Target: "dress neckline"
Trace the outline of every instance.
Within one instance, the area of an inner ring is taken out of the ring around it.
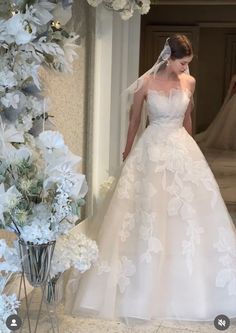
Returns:
[[[168,92],[162,89],[148,89],[147,92],[147,96],[150,93],[154,93],[164,96],[168,99],[171,97],[173,92],[178,92],[176,91],[183,93],[187,95],[189,99],[191,97],[192,93],[190,90],[191,89],[185,88],[170,88]]]

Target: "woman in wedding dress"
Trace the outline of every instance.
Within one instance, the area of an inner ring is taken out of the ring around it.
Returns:
[[[221,108],[214,120],[206,130],[202,132],[197,134],[194,138],[202,149],[209,148],[221,149],[226,150],[236,150],[236,137],[235,133],[236,123],[236,75],[233,75],[225,99]]]
[[[223,313],[230,318],[236,317],[236,231],[221,195],[215,179],[200,149],[192,137],[191,117],[195,79],[188,74],[188,65],[193,57],[192,46],[185,35],[173,35],[166,40],[165,46],[155,65],[126,90],[132,105],[126,146],[123,155],[124,163],[105,210],[95,216],[88,236],[94,235],[100,251],[99,259],[95,266],[79,278],[79,274],[72,274],[68,280],[66,299],[68,313],[75,315],[92,315],[104,318],[121,320],[131,324],[163,319],[199,321],[212,321],[218,315]],[[140,123],[144,104],[149,118],[149,124],[131,150]],[[94,232],[96,223],[100,224],[98,233]]]

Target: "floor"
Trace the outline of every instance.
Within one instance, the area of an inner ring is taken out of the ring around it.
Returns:
[[[148,326],[141,326],[127,327],[124,323],[112,321],[90,318],[84,318],[68,316],[63,313],[63,308],[61,305],[58,310],[58,326],[54,320],[54,332],[48,318],[42,316],[36,333],[47,333],[51,332],[60,333],[191,333],[195,332],[202,333],[215,333],[220,331],[214,327],[213,323],[195,322],[194,323],[173,321],[160,321]],[[236,319],[231,319],[231,324],[226,333],[236,333]],[[24,326],[22,333],[29,333],[28,327]],[[35,322],[31,321],[32,329],[35,327]]]

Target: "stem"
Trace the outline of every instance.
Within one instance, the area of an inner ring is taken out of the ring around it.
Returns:
[[[14,225],[16,229],[15,232],[17,229],[17,233],[19,237],[21,234],[20,230],[19,229],[12,216],[10,215],[12,214],[9,214],[13,224],[14,224]]]

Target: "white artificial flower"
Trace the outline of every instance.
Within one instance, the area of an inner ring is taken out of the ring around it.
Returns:
[[[0,294],[0,332],[2,333],[6,333],[11,332],[6,326],[6,321],[9,316],[17,313],[16,309],[19,308],[20,304],[21,303],[17,300],[17,296],[15,294],[11,295]]]
[[[140,13],[143,14],[147,14],[150,10],[150,0],[146,1],[145,2],[143,1],[142,7],[140,9]]]
[[[68,246],[67,248],[68,237],[66,236],[61,236],[57,239],[52,259],[50,271],[50,276],[55,277],[58,273],[62,273],[69,269],[71,265],[70,264],[70,253],[68,253]]]
[[[21,198],[21,194],[14,185],[9,188],[5,193],[4,189],[4,185],[2,183],[0,186],[1,191],[0,198],[0,216],[3,212],[7,212],[12,210],[18,205]]]
[[[20,237],[26,242],[31,242],[35,244],[42,244],[47,243],[56,239],[54,231],[51,230],[51,227],[49,222],[45,220],[39,219],[36,217],[31,220],[30,225],[26,225],[22,227]]]
[[[19,149],[9,150],[6,152],[5,157],[6,157],[9,164],[11,164],[16,165],[20,163],[24,160],[29,159],[32,157],[32,153],[28,147],[22,145]]]
[[[88,188],[86,180],[84,175],[77,172],[74,172],[73,169],[74,165],[72,164],[70,160],[67,161],[56,166],[52,168],[48,169],[48,177],[45,179],[44,184],[44,189],[46,190],[52,187],[54,187],[54,184],[64,184],[63,189],[68,193],[70,197],[75,199],[82,198],[87,194]],[[56,164],[56,159],[55,161],[55,166]],[[76,155],[73,156],[77,157]]]
[[[9,247],[4,239],[0,239],[0,260],[1,258],[0,265],[0,269],[1,271],[10,272],[21,272],[22,268],[21,267],[21,263],[19,251],[18,247],[18,243],[16,242],[13,243],[14,247]]]
[[[96,7],[104,1],[102,0],[87,0],[90,5],[94,7]]]
[[[0,117],[0,145],[1,151],[2,149],[1,155],[4,155],[3,151],[9,149],[16,149],[10,144],[13,143],[23,143],[24,141],[24,137],[23,132],[21,132],[15,128],[16,127],[12,124],[4,124]]]
[[[15,77],[15,73],[14,73],[10,70],[6,68],[4,68],[0,70],[0,91],[5,91],[5,87],[10,88],[11,88],[17,85],[17,81]],[[1,88],[2,87],[4,88]]]
[[[40,134],[38,138],[40,146],[49,153],[53,153],[53,151],[57,150],[66,149],[67,147],[64,142],[64,140],[62,134],[57,131],[53,131],[49,130],[41,133]]]
[[[65,62],[65,70],[71,72],[72,72],[72,64],[75,58],[79,57],[78,56],[77,50],[79,46],[75,43],[76,41],[79,37],[79,35],[75,35],[68,38],[65,38],[63,41],[63,46]]]
[[[31,6],[31,12],[33,12],[34,16],[39,20],[42,25],[49,23],[53,18],[55,16],[50,13],[54,8],[57,8],[57,5],[48,1],[40,1],[36,3],[35,2],[34,6]]]
[[[16,126],[17,130],[21,131],[22,132],[28,132],[32,127],[33,126],[33,122],[32,118],[33,118],[31,114],[24,114],[19,117],[19,118],[16,122]]]
[[[62,273],[71,267],[73,267],[83,273],[89,269],[93,263],[95,263],[98,258],[98,248],[96,242],[86,237],[83,233],[79,232],[75,229],[71,229],[68,235],[64,235],[58,238],[55,248],[52,260],[52,264],[50,273],[53,277],[59,273]]]
[[[121,13],[120,11],[120,15],[123,20],[127,20],[131,18],[133,15],[133,11],[134,13],[133,9],[129,9],[125,10],[124,9]]]
[[[25,59],[22,54],[22,56],[21,59],[17,61],[14,67],[14,71],[16,76],[18,79],[18,80],[25,81],[28,79],[32,79],[37,88],[40,89],[39,72],[40,64],[36,64],[34,61],[29,63],[29,60],[28,62],[26,57]]]
[[[14,15],[9,19],[5,22],[5,34],[6,34],[13,38],[18,45],[23,44],[29,43],[31,41],[36,37],[36,28],[31,22],[27,21],[24,14],[19,13]]]
[[[4,106],[8,108],[12,106],[15,109],[17,109],[18,105],[19,105],[20,99],[19,93],[12,92],[10,93],[6,93],[6,95],[5,96],[1,98],[1,101]]]
[[[72,15],[72,5],[68,6],[65,8],[63,5],[63,3],[58,3],[58,4],[52,12],[53,15],[55,19],[59,21],[63,26],[71,19]]]
[[[30,111],[29,115],[24,115],[30,117],[32,118],[30,119],[40,116],[44,113],[44,108],[46,108],[46,99],[44,99],[34,96],[30,95],[32,96],[27,96],[26,101],[26,108]]]
[[[115,180],[115,177],[111,176],[109,176],[107,180],[103,182],[100,186],[100,192],[102,195],[106,195],[107,193],[111,188]]]
[[[114,10],[120,10],[124,9],[127,4],[128,0],[114,0],[112,3],[112,8],[113,6]]]
[[[32,215],[33,218],[38,218],[40,220],[45,220],[45,221],[49,220],[49,218],[51,214],[50,207],[45,203],[41,202],[41,203],[34,206],[32,210],[33,210]]]

